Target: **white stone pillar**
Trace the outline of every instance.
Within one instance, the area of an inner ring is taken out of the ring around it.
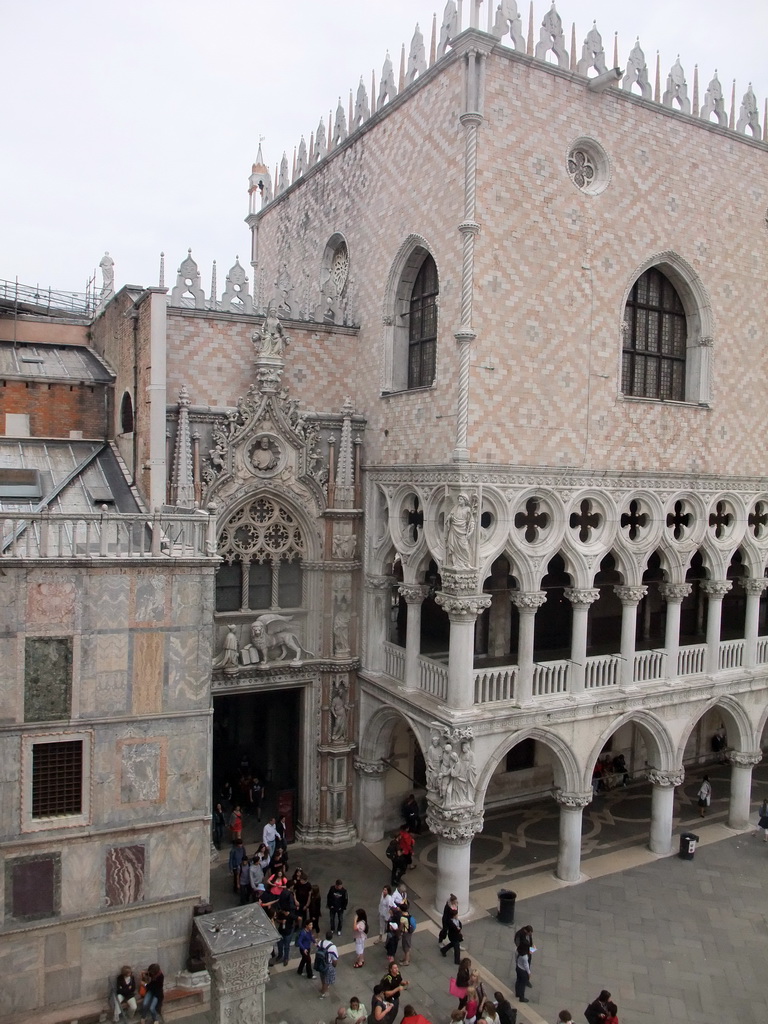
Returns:
[[[680,632],[681,605],[684,598],[690,594],[692,587],[690,583],[675,584],[671,583],[662,583],[659,587],[659,592],[666,602],[665,643],[666,660],[665,669],[665,678],[672,681],[678,677],[679,644]]]
[[[620,685],[625,688],[632,686],[634,682],[634,661],[636,638],[637,605],[647,595],[647,586],[642,586],[614,586],[614,591],[621,602],[622,606],[621,639],[620,654],[621,660],[620,677]]]
[[[474,703],[474,629],[477,616],[490,605],[491,595],[478,594],[467,597],[460,597],[444,592],[440,592],[435,595],[435,600],[448,614],[450,621],[448,680],[446,703],[454,709],[470,709]]]
[[[681,785],[685,777],[684,768],[673,771],[663,771],[651,768],[648,772],[648,778],[652,785],[652,797],[649,848],[653,853],[663,856],[671,855],[674,797],[675,787]]]
[[[438,807],[430,806],[427,812],[427,822],[430,829],[437,837],[437,871],[434,909],[441,911],[451,892],[457,896],[460,916],[464,919],[469,916],[470,908],[469,896],[471,843],[475,834],[482,830],[482,814],[466,813],[446,817]]]
[[[722,601],[726,593],[730,591],[732,584],[729,580],[705,580],[700,583],[700,588],[708,596],[706,640],[707,646],[705,670],[707,675],[714,676],[719,672],[719,656],[721,621]]]
[[[762,751],[743,752],[734,750],[728,753],[728,759],[731,765],[731,776],[728,827],[739,831],[745,829],[750,825],[751,786],[753,769],[762,759]]]
[[[589,609],[592,603],[599,599],[599,590],[591,588],[584,589],[576,588],[565,588],[564,595],[572,604],[571,662],[569,672],[569,684],[568,689],[570,693],[576,693],[584,690],[584,680],[587,644],[587,630]]]
[[[385,805],[385,779],[389,766],[380,759],[368,761],[356,758],[353,763],[358,778],[357,826],[361,842],[376,842],[384,836]]]
[[[213,1024],[230,1024],[234,1020],[240,1024],[265,1024],[265,985],[269,978],[268,963],[274,944],[279,936],[260,904],[250,904],[195,918],[195,925],[204,947],[206,965],[211,977],[211,995],[210,1018]]]
[[[560,807],[558,859],[555,877],[567,882],[578,882],[581,876],[580,868],[581,852],[583,808],[592,801],[592,792],[582,793],[574,793],[555,791],[554,797]]]
[[[363,658],[364,667],[372,672],[379,673],[384,671],[384,642],[389,639],[389,628],[391,608],[391,594],[396,581],[394,577],[386,575],[365,575],[365,622]]]
[[[421,612],[423,602],[429,592],[429,587],[421,585],[400,585],[399,592],[406,602],[407,606],[407,617],[404,685],[408,689],[419,689],[419,661],[421,638]]]
[[[759,620],[760,600],[761,595],[768,584],[768,580],[764,577],[740,579],[739,583],[746,593],[746,600],[743,665],[744,668],[754,668],[756,664],[757,642]]]
[[[546,601],[546,592],[542,591],[523,592],[515,591],[510,593],[510,599],[518,609],[519,617],[518,646],[518,671],[515,692],[516,702],[521,705],[529,704],[532,700],[532,686],[535,625],[535,613]]]

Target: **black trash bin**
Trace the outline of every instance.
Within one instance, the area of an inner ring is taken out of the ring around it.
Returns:
[[[497,918],[500,923],[510,925],[514,923],[516,892],[509,890],[503,889],[498,892],[499,907]]]
[[[693,860],[695,854],[696,846],[699,841],[699,836],[689,832],[685,832],[680,835],[679,858],[687,860]]]

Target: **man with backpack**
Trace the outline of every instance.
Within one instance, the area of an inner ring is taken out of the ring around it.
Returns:
[[[333,931],[329,930],[326,934],[326,938],[317,944],[313,967],[321,978],[320,998],[325,998],[331,985],[335,983],[336,977],[336,965],[339,956],[337,947],[333,942]]]

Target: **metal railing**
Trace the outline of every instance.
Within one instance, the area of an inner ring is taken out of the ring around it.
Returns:
[[[91,279],[88,283],[88,290],[84,293],[55,290],[51,288],[42,288],[38,285],[34,286],[24,285],[14,281],[0,280],[0,299],[22,307],[35,307],[35,311],[41,314],[64,313],[89,318],[95,313],[99,305],[99,297]]]
[[[0,513],[0,560],[19,559],[136,559],[209,558],[216,557],[216,518],[203,510],[185,514],[156,512],[152,515],[140,514],[95,513],[63,514],[44,510],[40,512]]]

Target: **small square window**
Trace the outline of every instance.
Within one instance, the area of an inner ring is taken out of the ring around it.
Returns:
[[[22,832],[37,831],[55,828],[82,826],[89,823],[90,809],[90,775],[92,736],[89,731],[67,734],[26,735],[22,737]]]

